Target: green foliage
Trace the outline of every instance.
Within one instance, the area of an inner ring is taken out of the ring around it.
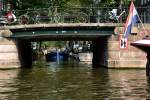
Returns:
[[[17,5],[16,7],[15,5],[15,9],[23,9],[32,8],[30,9],[37,8],[47,8],[53,6],[66,7],[67,3],[72,0],[18,0],[16,1],[15,1]]]
[[[125,6],[129,4],[131,2],[128,0],[103,0],[100,2],[104,4],[104,6],[111,7],[117,7],[121,5],[124,5]]]
[[[15,3],[17,3],[16,9],[24,9],[31,8],[31,9],[35,8],[39,8],[44,7],[47,5],[48,1],[49,0],[33,0],[35,1],[31,0],[17,0],[19,1]]]
[[[56,47],[60,48],[65,46],[65,41],[44,41],[46,42],[42,42],[42,46],[51,47]]]
[[[59,6],[61,8],[65,8],[63,9],[67,8],[66,9],[70,7],[77,7],[75,6],[82,7],[97,6],[103,7],[104,5],[105,7],[108,6],[106,7],[111,6],[116,7],[120,5],[121,1],[123,1],[121,2],[125,5],[128,5],[129,4],[129,0],[13,0],[12,1],[15,6],[14,5],[15,9],[23,9],[32,8],[30,9],[37,8],[46,8],[54,6]]]

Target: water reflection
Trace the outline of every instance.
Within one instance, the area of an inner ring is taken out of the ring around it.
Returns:
[[[113,89],[112,96],[113,98],[119,95],[120,97],[120,99],[133,99],[131,100],[143,99],[145,98],[146,100],[146,96],[149,95],[148,91],[145,91],[147,86],[145,71],[146,70],[111,70],[109,71],[110,75],[110,83],[114,83],[112,85],[112,91]],[[113,91],[118,91],[116,92]]]
[[[0,70],[0,100],[5,100],[9,99],[9,96],[10,98],[12,93],[17,91],[18,89],[17,85],[16,87],[17,83],[17,80],[18,74],[20,70],[19,69],[15,70]]]
[[[32,68],[28,68],[13,70],[4,70],[0,71],[0,100],[35,100],[110,100],[114,99],[123,100],[143,100],[150,98],[150,81],[146,78],[145,71],[146,70],[121,70],[111,69],[95,68],[89,67],[93,65],[80,63],[72,62],[66,62],[59,64],[58,64],[54,62],[52,63],[48,63],[41,66],[35,66]]]

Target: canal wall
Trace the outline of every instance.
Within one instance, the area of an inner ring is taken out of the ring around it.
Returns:
[[[0,69],[15,68],[19,68],[21,65],[19,58],[17,44],[16,46],[17,42],[14,40],[10,40],[4,37],[9,37],[12,33],[8,30],[0,30]]]
[[[0,30],[0,69],[6,69],[15,68],[19,68],[24,66],[29,67],[31,67],[32,63],[32,57],[31,42],[29,41],[19,40],[15,39],[11,39],[8,37],[12,34],[11,31],[7,30]]]
[[[146,64],[147,60],[146,58],[147,54],[144,52],[130,45],[130,43],[134,42],[141,39],[145,37],[146,35],[145,31],[148,33],[149,31],[150,33],[150,25],[148,24],[143,25],[145,26],[145,30],[142,28],[142,26],[134,27],[132,30],[132,35],[129,36],[128,41],[127,48],[124,49],[120,48],[120,37],[122,37],[123,33],[123,28],[121,27],[116,27],[115,33],[118,33],[118,35],[112,35],[112,36],[108,38],[107,45],[108,43],[108,49],[104,51],[106,52],[104,53],[107,53],[107,57],[108,59],[104,62],[106,63],[102,63],[103,65],[108,67],[109,68],[146,68]],[[107,64],[106,62],[107,60]]]

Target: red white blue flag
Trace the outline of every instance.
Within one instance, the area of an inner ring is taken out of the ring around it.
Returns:
[[[140,20],[139,19],[138,15],[137,10],[136,10],[133,2],[131,2],[130,9],[129,10],[129,14],[126,21],[124,32],[124,38],[127,38],[131,32],[132,26],[136,23],[138,23],[136,22]]]

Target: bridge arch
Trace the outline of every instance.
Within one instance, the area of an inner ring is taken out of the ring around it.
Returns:
[[[109,37],[113,35],[116,24],[108,24],[98,23],[100,24],[90,23],[83,24],[77,23],[79,24],[47,24],[29,25],[20,25],[4,27],[4,29],[8,29],[13,33],[9,36],[6,37],[8,38],[15,41],[18,48],[19,60],[21,61],[21,65],[24,66],[30,66],[32,63],[32,58],[31,54],[32,54],[31,46],[31,42],[36,41],[77,41],[81,40],[82,41],[89,40],[93,42],[93,63],[94,67],[99,67],[99,65],[106,65],[107,61],[106,62],[107,56],[107,46],[109,45],[107,45]]]

